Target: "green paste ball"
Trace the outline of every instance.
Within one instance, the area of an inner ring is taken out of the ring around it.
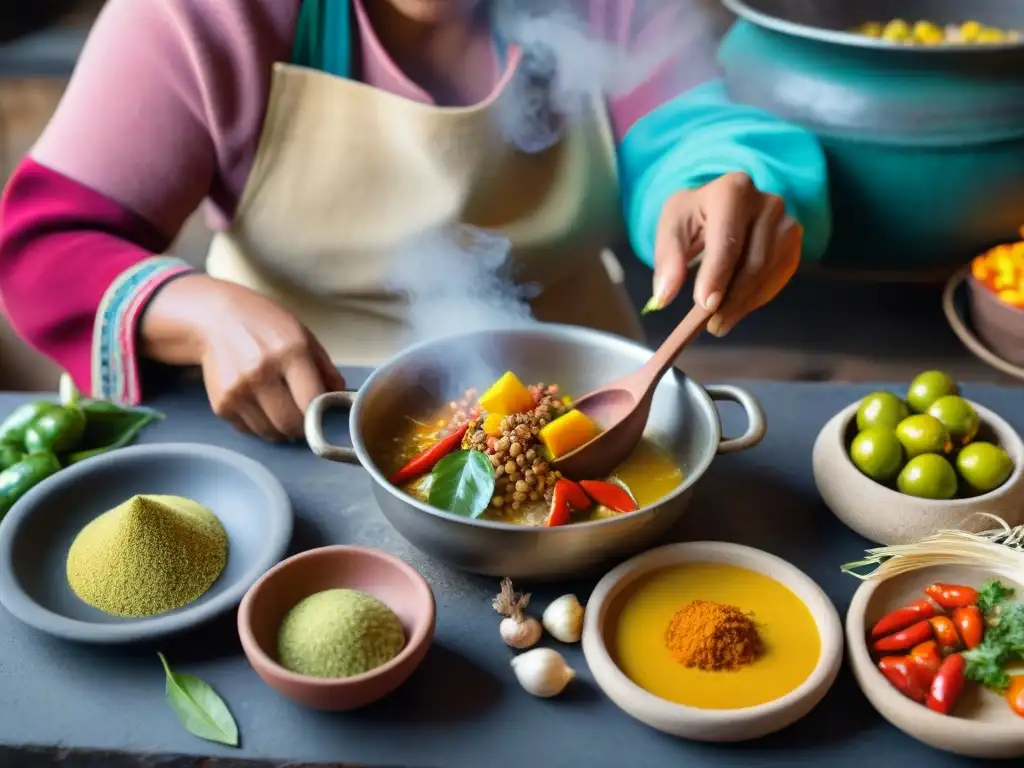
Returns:
[[[379,600],[363,592],[349,589],[330,589],[307,597],[290,610],[284,619],[278,633],[278,660],[287,670],[303,675],[325,678],[342,678],[362,674],[385,664],[397,656],[405,645],[405,632],[396,614]]]
[[[66,573],[69,585],[78,597],[91,606],[110,615],[121,617],[148,617],[180,608],[203,595],[219,577],[227,563],[228,537],[218,518],[208,509],[186,498],[161,495],[138,495],[105,513],[86,525],[73,542],[67,558]]]

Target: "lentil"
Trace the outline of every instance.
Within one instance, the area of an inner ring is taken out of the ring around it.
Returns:
[[[550,471],[544,459],[538,437],[540,429],[571,406],[571,400],[560,398],[558,386],[538,385],[527,387],[537,406],[528,412],[508,415],[502,418],[496,435],[488,435],[485,429],[486,414],[476,402],[477,390],[470,389],[460,398],[449,403],[451,416],[445,425],[446,433],[469,420],[470,426],[463,443],[463,449],[477,450],[488,456],[495,471],[496,483],[492,506],[498,509],[520,510],[526,503],[550,502],[553,487],[560,474]]]

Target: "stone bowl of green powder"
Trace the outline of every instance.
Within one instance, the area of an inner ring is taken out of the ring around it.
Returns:
[[[48,478],[22,497],[0,524],[0,602],[16,617],[39,630],[73,641],[109,644],[150,641],[193,628],[236,607],[250,586],[285,555],[294,523],[290,502],[280,482],[258,462],[222,448],[196,444],[153,444],[128,447],[75,464]]]
[[[379,700],[403,684],[424,658],[434,637],[436,610],[432,591],[423,577],[401,559],[377,550],[351,546],[330,546],[301,553],[275,566],[251,588],[243,600],[238,615],[238,629],[245,655],[261,678],[277,692],[301,705],[321,710],[342,711],[355,709]]]

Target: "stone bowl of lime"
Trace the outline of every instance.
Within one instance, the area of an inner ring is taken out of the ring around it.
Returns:
[[[889,546],[916,542],[939,531],[954,529],[978,532],[991,528],[991,519],[980,513],[998,516],[1011,525],[1024,524],[1024,441],[1004,419],[985,407],[961,397],[958,384],[941,371],[927,371],[915,377],[904,396],[888,391],[874,392],[835,415],[820,431],[813,449],[813,472],[818,491],[831,511],[849,527],[874,542]]]

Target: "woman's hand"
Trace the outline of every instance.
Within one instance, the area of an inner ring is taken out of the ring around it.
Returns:
[[[730,173],[698,189],[681,191],[666,201],[658,226],[655,250],[654,295],[647,309],[659,309],[670,303],[684,284],[689,266],[703,251],[703,258],[695,283],[694,302],[715,312],[707,329],[716,336],[724,336],[737,322],[775,297],[795,273],[800,259],[803,231],[798,222],[786,214],[783,198],[758,191],[745,173]]]
[[[304,414],[313,399],[327,391],[344,390],[345,382],[318,341],[294,316],[269,299],[243,287],[196,273],[173,280],[157,293],[144,314],[141,330],[146,356],[168,364],[201,366],[212,410],[241,431],[254,433],[269,441],[302,438]]]

